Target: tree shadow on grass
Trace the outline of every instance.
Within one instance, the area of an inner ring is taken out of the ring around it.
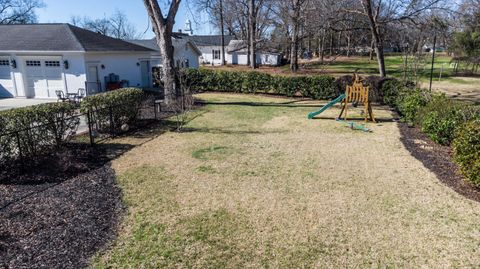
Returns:
[[[52,154],[39,157],[31,163],[25,161],[8,167],[2,166],[0,188],[0,268],[34,268],[39,266],[47,268],[83,268],[88,266],[90,258],[97,252],[105,248],[108,243],[116,237],[118,224],[124,211],[121,199],[121,190],[117,185],[114,171],[110,166],[110,161],[130,150],[134,145],[122,143],[114,143],[115,139],[108,142],[91,147],[85,144],[74,144],[68,145]],[[158,125],[130,132],[129,136],[143,139],[140,144],[145,143],[163,133],[162,125]]]
[[[240,106],[261,107],[294,107],[292,108],[299,107],[297,108],[306,107],[319,107],[319,105],[313,104],[297,104],[298,102],[307,101],[305,100],[297,100],[293,101],[279,103],[263,102],[225,102],[203,101],[199,101],[199,104],[204,105],[235,106]]]

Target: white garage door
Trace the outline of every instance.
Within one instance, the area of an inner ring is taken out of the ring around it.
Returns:
[[[55,90],[64,90],[64,85],[62,72],[62,68],[59,60],[53,59],[43,60],[45,59],[26,59],[25,62],[25,74],[27,87],[27,91],[30,96],[38,98],[56,98]]]
[[[10,62],[8,58],[0,58],[0,98],[7,97],[15,97],[14,92],[15,94],[14,88],[14,84],[12,79],[11,74]]]

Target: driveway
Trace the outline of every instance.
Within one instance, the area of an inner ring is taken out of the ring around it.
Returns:
[[[44,103],[56,102],[56,100],[54,99],[31,99],[11,98],[6,98],[4,99],[0,98],[0,111],[14,108],[25,107],[39,104]]]

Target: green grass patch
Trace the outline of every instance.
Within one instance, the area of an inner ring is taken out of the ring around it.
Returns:
[[[204,148],[196,150],[192,153],[192,157],[200,160],[204,160],[219,159],[230,155],[234,153],[234,151],[232,148],[223,146],[212,146],[210,147]]]

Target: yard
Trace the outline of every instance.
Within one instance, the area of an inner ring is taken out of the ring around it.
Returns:
[[[455,75],[453,71],[453,66],[450,65],[451,58],[444,55],[439,55],[435,61],[432,88],[436,91],[443,92],[459,100],[480,103],[480,92],[478,88],[478,84],[480,80],[477,76],[467,76]],[[348,57],[341,56],[336,58],[326,58],[324,64],[319,63],[318,59],[308,60],[301,61],[302,68],[296,73],[299,75],[312,75],[327,74],[336,77],[347,75],[351,75],[356,69],[361,76],[378,75],[378,65],[376,59],[372,60],[367,57],[356,56]],[[387,71],[387,75],[398,79],[403,78],[404,73],[403,56],[386,56],[385,61]],[[421,87],[428,88],[429,84],[431,62],[430,58],[426,58],[424,63],[419,66],[419,74]],[[293,75],[289,69],[289,65],[278,67],[260,67],[258,71],[274,74],[289,75]],[[231,71],[238,70],[251,70],[247,67],[243,66],[228,66],[226,67],[216,67],[213,69],[222,69]],[[440,79],[440,72],[442,75]],[[431,55],[426,56],[431,57]]]
[[[374,114],[383,121],[377,124],[368,123],[372,133],[351,130],[333,119],[339,112],[338,106],[327,111],[318,120],[307,120],[306,115],[320,106],[321,102],[254,95],[210,94],[197,95],[207,104],[198,110],[183,132],[167,132],[147,141],[145,137],[127,137],[115,139],[111,143],[137,146],[112,162],[127,210],[119,229],[118,236],[111,246],[93,259],[96,268],[273,268],[404,267],[409,268],[480,267],[480,203],[465,198],[445,185],[418,160],[413,157],[401,141],[402,135],[391,111],[385,107],[374,107]]]

